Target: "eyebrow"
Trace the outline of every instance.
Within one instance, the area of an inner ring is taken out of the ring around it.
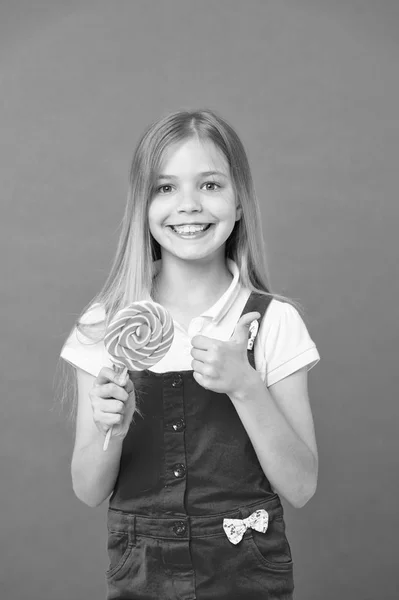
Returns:
[[[214,175],[221,176],[227,178],[226,174],[219,171],[205,171],[207,172],[202,172],[197,175],[200,177],[206,177]],[[164,174],[160,174],[157,178],[159,181],[160,179],[167,180],[172,180],[177,178],[176,176]]]

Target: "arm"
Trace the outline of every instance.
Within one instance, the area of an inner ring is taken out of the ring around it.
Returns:
[[[275,383],[268,389],[257,371],[252,369],[253,372],[243,388],[229,395],[250,438],[262,468],[273,488],[293,506],[297,508],[303,507],[314,494],[317,486],[318,462],[318,455],[313,422],[307,388],[307,369],[303,368]]]
[[[98,506],[111,494],[118,474],[123,441],[123,437],[111,436],[107,451],[103,452],[104,434],[99,431],[93,419],[93,411],[89,395],[96,378],[77,367],[78,395],[78,404],[75,442],[72,459],[71,470],[73,489],[76,495],[81,501],[90,506]]]

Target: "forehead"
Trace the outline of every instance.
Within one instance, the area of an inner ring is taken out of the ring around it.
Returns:
[[[208,171],[215,170],[221,171],[227,175],[229,174],[229,168],[227,160],[219,148],[211,140],[201,140],[193,138],[171,145],[165,152],[160,164],[160,172],[164,174],[175,175]]]

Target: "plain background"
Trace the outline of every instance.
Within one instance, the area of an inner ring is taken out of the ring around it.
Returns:
[[[233,124],[247,148],[260,201],[273,289],[300,300],[306,310],[305,321],[322,357],[308,378],[320,455],[320,474],[317,494],[302,510],[286,506],[287,530],[295,560],[296,600],[392,600],[397,597],[398,471],[398,208],[399,4],[395,0],[149,1],[8,1],[0,2],[0,51],[1,337],[1,551],[0,596],[9,600],[101,599],[104,595],[104,571],[106,567],[106,505],[91,510],[74,498],[69,473],[74,431],[56,401],[58,355],[77,315],[104,283],[114,254],[126,197],[129,166],[135,144],[147,124],[177,108],[213,108]]]

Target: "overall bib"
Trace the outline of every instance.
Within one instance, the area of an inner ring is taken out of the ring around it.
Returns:
[[[195,381],[192,371],[157,373],[147,370],[128,373],[135,386],[138,404],[143,416],[136,416],[124,440],[119,473],[108,508],[108,551],[110,563],[107,573],[108,600],[291,600],[294,586],[291,551],[286,537],[282,505],[262,470],[250,440],[228,395],[206,390]],[[223,528],[223,518],[244,519],[259,509],[265,509],[269,516],[268,529],[264,534],[248,527],[240,543],[234,545],[228,538]],[[252,292],[241,314],[258,311],[263,317],[271,298]],[[253,349],[248,351],[248,361],[255,368]]]

